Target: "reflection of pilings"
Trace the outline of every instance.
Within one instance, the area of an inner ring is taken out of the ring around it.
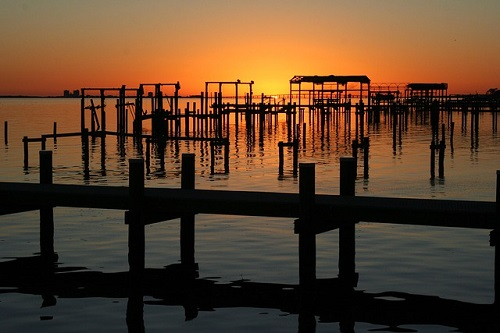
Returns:
[[[368,179],[369,177],[369,149],[370,143],[369,137],[364,137],[361,145],[357,139],[353,140],[352,141],[352,157],[357,161],[358,154],[358,150],[360,147],[363,151],[363,175],[364,179]]]
[[[211,156],[211,175],[215,174],[215,168],[216,160],[217,148],[223,147],[223,152],[224,158],[223,156],[224,164],[224,173],[227,174],[229,173],[229,140],[226,138],[222,138],[214,140],[210,140]]]
[[[284,147],[292,147],[293,151],[293,155],[292,162],[293,164],[292,173],[295,178],[297,176],[298,166],[298,152],[299,140],[297,139],[292,140],[294,141],[284,143],[286,142],[281,141],[278,143],[279,153],[279,176],[283,176],[284,174]]]
[[[444,158],[446,145],[445,142],[445,131],[444,124],[442,124],[442,138],[438,144],[437,139],[432,139],[430,147],[431,152],[430,167],[431,179],[435,179],[435,151],[438,150],[438,177],[443,180],[444,176]]]

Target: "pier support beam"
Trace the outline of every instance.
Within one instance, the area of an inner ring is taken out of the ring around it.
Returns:
[[[180,242],[181,264],[189,268],[195,267],[195,214],[185,214],[181,216],[180,227]],[[189,154],[182,154],[182,165],[181,184],[181,188],[187,190],[195,190],[195,155],[191,153]]]
[[[300,286],[303,291],[310,291],[314,289],[316,278],[316,237],[313,222],[313,210],[315,199],[315,163],[301,163],[299,167],[299,184],[300,216],[298,221],[299,225],[299,282]]]
[[[355,271],[355,221],[342,221],[339,228],[339,260],[338,264],[339,270],[339,278],[344,287],[353,287],[357,285],[357,274]],[[356,159],[352,157],[341,157],[340,162],[340,196],[355,196],[356,163]]]
[[[140,158],[134,158],[129,160],[129,191],[130,209],[127,220],[129,227],[128,243],[129,249],[128,258],[131,281],[141,281],[145,265],[145,232],[143,214],[142,210],[144,193],[144,161]]]
[[[52,262],[57,261],[57,257],[54,251],[54,226],[53,207],[44,207],[40,209],[40,251],[42,260]],[[43,150],[39,152],[40,164],[40,184],[53,184],[52,163],[52,151]]]

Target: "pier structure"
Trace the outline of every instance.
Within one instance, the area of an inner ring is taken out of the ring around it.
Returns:
[[[448,91],[448,83],[409,83],[406,88],[404,97],[408,105],[413,109],[417,111],[428,111],[430,107],[433,102],[437,102],[441,105],[443,105],[447,99]]]
[[[350,121],[352,103],[354,103],[355,110],[356,134],[356,139],[363,139],[365,131],[365,123],[366,111],[371,109],[370,103],[370,84],[371,80],[365,75],[356,75],[342,76],[334,75],[320,76],[316,75],[312,76],[306,76],[296,75],[290,81],[290,101],[293,96],[298,96],[298,106],[301,111],[308,107],[311,117],[317,111],[320,116],[320,122],[329,121],[331,115],[337,114],[343,114],[346,122]],[[303,101],[304,94],[308,101]]]

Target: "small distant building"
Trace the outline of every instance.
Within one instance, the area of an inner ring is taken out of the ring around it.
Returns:
[[[80,95],[80,91],[78,90],[73,90],[71,93],[70,90],[64,90],[63,95],[63,97],[69,98],[74,97],[79,97]]]

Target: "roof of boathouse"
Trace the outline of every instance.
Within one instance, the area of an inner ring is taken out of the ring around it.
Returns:
[[[340,76],[336,75],[320,76],[316,75],[312,76],[307,76],[295,75],[291,80],[290,78],[290,83],[298,83],[307,82],[316,84],[329,83],[334,83],[345,84],[351,82],[356,82],[361,83],[370,84],[370,79],[365,75],[358,75]]]

